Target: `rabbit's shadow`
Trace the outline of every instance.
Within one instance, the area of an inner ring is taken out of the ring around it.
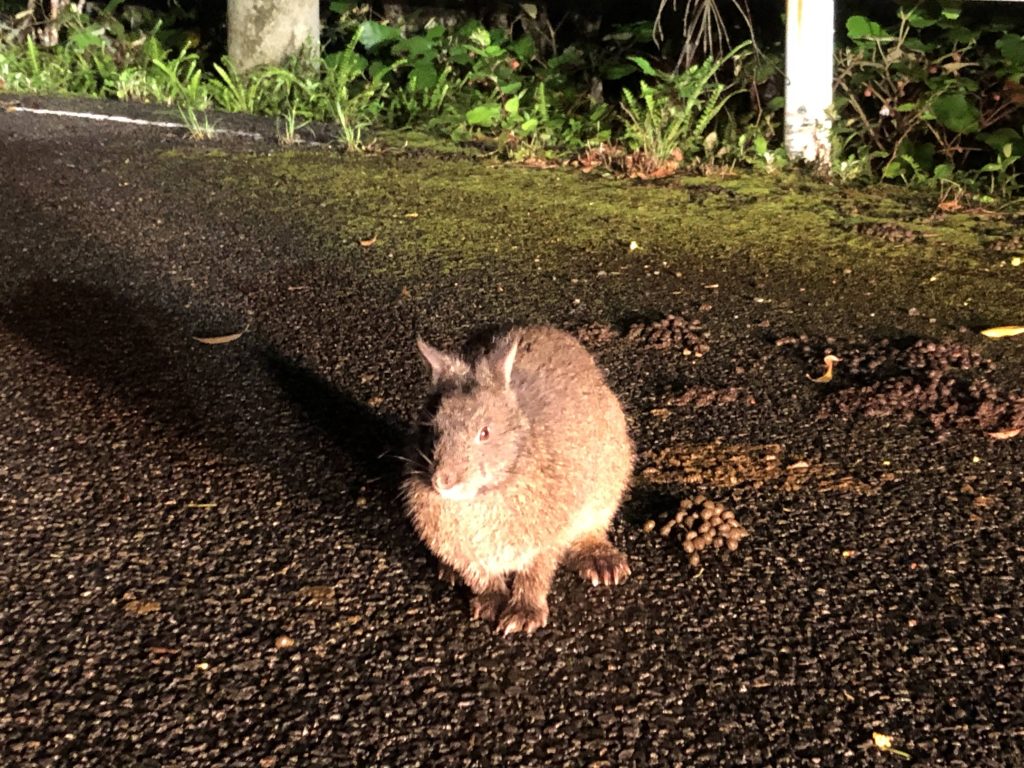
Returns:
[[[312,429],[321,434],[350,466],[338,468],[345,476],[349,498],[370,497],[378,512],[368,519],[362,510],[349,508],[342,516],[351,518],[346,527],[377,538],[403,562],[422,562],[425,566],[430,559],[425,548],[416,536],[404,512],[400,486],[411,436],[408,423],[397,416],[381,414],[366,403],[315,372],[273,350],[267,349],[262,352],[263,364],[271,380]]]

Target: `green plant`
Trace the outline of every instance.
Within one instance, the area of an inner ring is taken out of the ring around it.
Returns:
[[[343,51],[325,56],[323,62],[323,75],[318,87],[313,91],[315,100],[326,107],[326,115],[338,125],[340,142],[346,149],[359,151],[364,147],[363,137],[365,130],[376,122],[383,108],[383,101],[390,87],[389,77],[401,63],[401,60],[387,64],[377,63],[371,64],[368,59],[357,52],[356,47],[362,38],[354,37]]]
[[[159,79],[158,87],[168,101],[194,109],[205,110],[210,106],[211,101],[206,80],[197,54],[183,49],[173,58],[158,56],[153,58],[152,64]]]
[[[641,57],[631,57],[643,73],[654,80],[654,85],[645,80],[640,83],[638,96],[628,89],[623,90],[623,141],[627,149],[637,153],[643,170],[649,174],[660,168],[687,162],[695,162],[703,147],[710,125],[737,90],[714,79],[720,69],[748,45],[744,44],[729,52],[724,59],[708,60],[675,75],[660,73]]]
[[[190,138],[196,141],[201,141],[209,139],[215,134],[216,129],[209,119],[208,115],[203,113],[201,117],[191,105],[184,105],[179,107],[179,114],[188,132]]]
[[[286,145],[294,144],[297,140],[297,132],[308,124],[309,121],[302,119],[300,108],[298,105],[293,103],[288,108],[284,114],[279,125],[278,139],[279,143]]]
[[[979,168],[979,178],[988,180],[988,190],[991,195],[1006,198],[1021,188],[1021,177],[1024,172],[1019,161],[1024,157],[1024,143],[1020,131],[1007,126],[988,133],[983,132],[978,134],[978,138],[995,151],[994,158]]]
[[[218,79],[211,80],[209,86],[212,98],[218,106],[227,111],[253,114],[257,113],[261,98],[260,89],[262,80],[258,77],[243,77],[237,70],[232,60],[228,57],[224,57],[221,62],[214,62],[211,66]]]
[[[837,55],[835,137],[841,150],[834,155],[846,169],[858,168],[885,179],[898,179],[908,183],[935,183],[961,173],[971,185],[1010,192],[1018,188],[1020,145],[1007,131],[1017,132],[1020,126],[1020,99],[1014,96],[1024,73],[1024,39],[996,19],[963,19],[960,6],[923,4],[897,9],[897,22],[889,26],[857,14],[845,22],[851,43]]]

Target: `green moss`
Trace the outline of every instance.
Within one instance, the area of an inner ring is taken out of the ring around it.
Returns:
[[[442,157],[426,152],[349,155],[307,150],[231,156],[196,147],[163,156],[172,173],[204,174],[222,181],[224,190],[295,226],[318,256],[395,281],[396,286],[476,281],[490,290],[510,286],[538,293],[537,307],[557,307],[575,299],[586,301],[588,313],[613,319],[630,313],[673,310],[710,294],[705,285],[716,284],[715,300],[739,307],[754,302],[769,303],[791,318],[794,327],[841,335],[866,332],[938,335],[958,327],[1024,322],[1024,269],[1010,266],[1011,252],[991,253],[991,244],[1014,234],[1010,221],[988,219],[982,229],[973,217],[935,215],[934,201],[901,190],[841,188],[795,176],[700,179],[679,177],[653,184],[584,174],[572,169],[541,170],[471,158]],[[372,247],[358,243],[376,237]]]

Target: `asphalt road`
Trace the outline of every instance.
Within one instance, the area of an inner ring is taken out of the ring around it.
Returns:
[[[0,737],[0,765],[11,766],[677,765],[682,766],[1024,766],[1024,437],[998,440],[985,433],[1012,425],[1017,363],[980,374],[1004,421],[986,426],[974,415],[925,418],[898,409],[910,390],[892,390],[888,416],[867,413],[879,390],[834,391],[811,383],[828,342],[773,307],[726,291],[708,307],[698,284],[687,294],[645,293],[648,313],[690,312],[701,325],[662,327],[600,309],[583,318],[546,286],[563,274],[501,263],[485,274],[468,264],[417,283],[369,266],[363,232],[310,233],[267,200],[303,196],[282,176],[257,189],[203,157],[245,158],[283,150],[249,141],[197,146],[169,130],[104,125],[0,111]],[[426,382],[412,343],[417,329],[449,344],[475,324],[542,319],[582,331],[627,404],[640,454],[638,479],[613,536],[630,558],[633,576],[619,588],[592,588],[565,572],[555,578],[549,626],[532,636],[502,637],[469,618],[467,595],[438,581],[397,500],[398,449]],[[725,505],[749,533],[735,552],[708,550],[691,566],[682,530],[644,532],[644,520],[670,521],[680,501],[704,495]],[[305,161],[366,166],[366,188],[389,184],[387,172],[421,173],[423,158],[346,158],[325,150],[305,150]],[[971,334],[949,332],[938,318],[939,351],[925,354],[924,370],[941,370]],[[627,277],[587,288],[609,305],[632,287]],[[245,330],[239,339],[214,346],[194,340]],[[480,208],[479,217],[500,225],[502,211]],[[808,341],[780,339],[796,325]],[[429,173],[443,178],[447,161],[439,159]],[[885,357],[870,334],[861,345]]]

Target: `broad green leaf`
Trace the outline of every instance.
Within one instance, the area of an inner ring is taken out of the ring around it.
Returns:
[[[418,35],[405,39],[401,39],[392,46],[392,52],[398,55],[405,55],[411,58],[421,58],[429,56],[433,57],[437,49],[435,45],[435,41],[424,35]]]
[[[605,80],[617,80],[628,76],[637,71],[637,67],[630,63],[620,63],[614,63],[604,69],[602,73]]]
[[[410,82],[414,83],[414,90],[420,92],[429,90],[436,85],[438,78],[437,70],[431,61],[422,61],[412,68],[409,73],[409,78]]]
[[[505,112],[509,115],[514,116],[518,114],[519,110],[521,95],[516,95],[505,102],[504,106]]]
[[[978,31],[964,26],[958,23],[948,27],[944,34],[945,39],[952,45],[969,45],[974,43],[977,39],[979,35]]]
[[[945,127],[957,133],[976,133],[979,129],[979,120],[980,114],[977,108],[968,102],[966,96],[962,93],[951,93],[937,97],[932,103],[931,107],[937,121]]]
[[[645,59],[638,56],[631,56],[627,57],[631,61],[645,74],[652,77],[659,77],[659,72]]]
[[[470,42],[482,48],[484,48],[491,45],[491,36],[487,29],[481,26],[478,26],[473,30],[469,36]]]
[[[930,14],[922,6],[916,6],[900,12],[910,26],[919,29],[930,27],[937,23],[938,19]]]
[[[75,32],[69,37],[68,42],[69,47],[74,50],[83,50],[95,46],[102,46],[103,42],[103,38],[91,29],[82,29]]]
[[[509,51],[515,55],[520,62],[528,62],[533,58],[535,51],[535,45],[532,37],[524,36],[512,42],[509,46]]]
[[[368,50],[372,49],[380,44],[397,40],[401,37],[400,32],[396,28],[370,20],[365,20],[360,25],[357,31],[357,36],[360,43]]]
[[[1010,154],[1024,155],[1024,141],[1019,131],[1009,127],[1002,127],[991,131],[977,134],[977,138],[993,149],[1004,153],[1005,157],[1010,157],[1006,154],[1008,146]]]
[[[531,117],[522,122],[519,128],[520,133],[529,134],[535,131],[538,126],[538,119]]]
[[[851,39],[880,38],[887,36],[880,24],[860,15],[856,15],[848,18],[846,23],[847,33]]]
[[[941,14],[944,19],[951,20],[958,20],[961,14],[961,4],[962,0],[941,0]]]
[[[1013,64],[1019,66],[1024,65],[1024,39],[1019,34],[1005,33],[1000,39],[996,41],[996,46],[1004,58]]]
[[[538,8],[536,4],[532,3],[521,3],[520,7],[525,14],[531,19],[536,19],[538,14]]]
[[[901,160],[897,158],[888,163],[883,169],[882,176],[885,179],[896,179],[900,178],[903,172],[903,164]]]
[[[465,117],[468,124],[484,127],[493,127],[500,117],[501,107],[498,103],[493,102],[480,105],[471,109],[467,112]]]

